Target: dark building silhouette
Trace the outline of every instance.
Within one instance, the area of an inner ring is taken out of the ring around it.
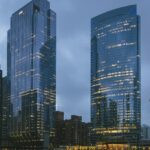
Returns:
[[[55,114],[55,120],[56,118],[55,127],[56,127],[55,130],[56,128],[55,134],[56,132],[55,139],[55,147],[58,147],[63,145],[64,147],[65,143],[65,136],[64,138],[65,134],[65,125],[64,121],[65,123],[64,118],[64,112],[56,111]]]
[[[6,147],[10,144],[8,144],[9,140],[9,138],[8,134],[9,130],[10,117],[9,112],[10,112],[9,109],[10,111],[9,104],[10,104],[9,99],[9,86],[7,78],[7,76],[5,77],[2,76],[2,70],[0,70],[0,148],[5,147]]]
[[[11,15],[11,22],[10,29],[8,32],[8,56],[7,60],[8,68],[8,81],[10,81],[10,114],[11,112],[9,135],[11,139],[12,145],[20,148],[36,148],[41,150],[44,149],[44,150],[51,146],[51,142],[54,137],[55,133],[54,122],[54,117],[56,98],[56,14],[50,8],[50,3],[46,0],[33,0],[27,4]]]
[[[3,91],[3,82],[2,71],[0,68],[0,148],[1,146],[2,142],[1,144],[2,140],[2,109],[3,95],[2,97]]]
[[[141,94],[140,75],[141,77],[140,68],[140,19],[137,13],[136,6],[134,5],[129,6],[117,9],[111,11],[95,17],[91,21],[91,118],[93,130],[92,131],[93,139],[94,143],[99,142],[108,144],[119,143],[138,143],[140,138],[141,128]]]
[[[64,120],[64,113],[62,112],[56,112],[56,138],[55,143],[56,147],[65,146],[73,146],[78,145],[85,146],[90,145],[90,125],[91,124],[82,122],[82,118],[81,116],[77,116],[73,115],[72,114],[71,119],[67,120]]]
[[[6,76],[4,77],[3,78],[3,102],[2,113],[3,111],[2,116],[2,121],[3,119],[2,124],[2,146],[5,147],[6,147],[10,145],[9,137],[10,123],[10,115],[11,117],[10,112],[10,84],[9,84],[7,76]]]
[[[55,116],[56,123],[60,121],[64,121],[64,112],[56,111],[55,114],[56,118]]]
[[[142,124],[142,139],[145,140],[149,140],[150,143],[150,126],[144,124],[143,126]]]

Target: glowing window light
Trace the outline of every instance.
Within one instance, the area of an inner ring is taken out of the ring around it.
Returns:
[[[22,9],[18,14],[21,15],[24,13]]]

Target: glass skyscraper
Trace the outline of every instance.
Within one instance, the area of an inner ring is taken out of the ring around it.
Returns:
[[[140,19],[137,14],[137,10],[135,5],[125,7],[116,9],[98,16],[92,18],[91,23],[91,118],[93,129],[94,137],[94,141],[98,142],[107,143],[137,143],[140,137],[141,119],[141,96],[140,73]]]
[[[46,0],[33,0],[27,4],[12,15],[11,20],[10,30],[8,32],[8,56],[7,60],[8,64],[8,80],[10,80],[11,89],[10,92],[11,121],[9,135],[10,133],[11,142],[17,146],[30,147],[34,146],[41,147],[40,150],[44,147],[44,149],[47,149],[51,142],[51,139],[54,135],[54,115],[56,99],[56,14],[50,8],[50,3]]]

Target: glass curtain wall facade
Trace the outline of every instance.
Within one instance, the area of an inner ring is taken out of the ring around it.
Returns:
[[[11,18],[11,24],[10,29],[8,32],[8,78],[10,81],[11,88],[10,92],[11,110],[11,125],[9,133],[12,140],[15,144],[28,146],[39,145],[48,148],[50,141],[50,137],[54,136],[54,115],[56,99],[56,14],[50,8],[50,3],[46,0],[33,0],[14,13]]]
[[[91,23],[91,119],[93,128],[94,138],[94,142],[111,143],[133,143],[138,142],[140,137],[141,117],[141,97],[140,74],[140,40],[139,36],[140,22],[135,5],[131,5],[126,7],[120,8],[103,14],[96,17],[92,18]]]

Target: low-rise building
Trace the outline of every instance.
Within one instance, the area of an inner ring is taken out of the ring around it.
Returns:
[[[55,145],[56,147],[65,146],[69,146],[82,145],[80,146],[89,145],[90,143],[90,124],[88,123],[82,122],[82,118],[83,117],[79,116],[72,115],[71,118],[72,119],[64,120],[64,113],[62,112],[58,112],[57,110],[56,114],[55,119],[56,117],[56,130]]]
[[[142,128],[142,139],[145,140],[150,140],[150,126],[147,125],[143,125]]]

